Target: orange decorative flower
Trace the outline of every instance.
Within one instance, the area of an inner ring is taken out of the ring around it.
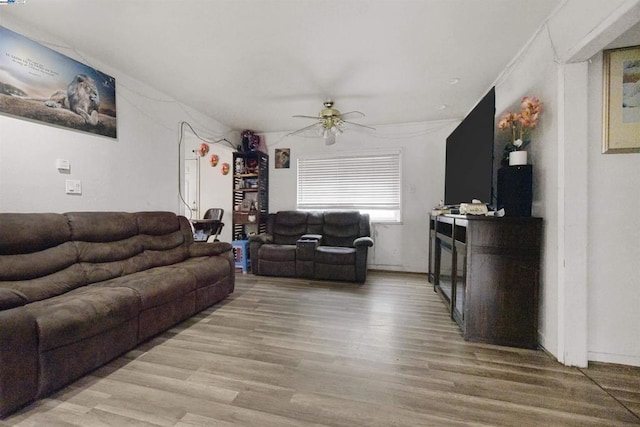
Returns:
[[[204,157],[209,151],[209,145],[203,142],[200,146],[197,152],[200,157]]]
[[[511,141],[505,148],[505,153],[524,149],[530,142],[529,138],[531,130],[535,128],[543,110],[542,104],[538,98],[534,97],[523,97],[521,103],[521,111],[517,113],[507,112],[502,115],[499,120],[497,125],[500,130],[507,130],[511,131]]]
[[[210,161],[210,165],[213,167],[217,166],[219,159],[218,155],[214,154],[212,154],[209,160]]]

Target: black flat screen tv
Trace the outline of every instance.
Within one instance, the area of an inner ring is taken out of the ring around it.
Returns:
[[[474,198],[493,206],[493,161],[495,118],[495,87],[490,90],[446,139],[445,194],[444,203],[449,206],[458,205],[462,203],[470,203]]]

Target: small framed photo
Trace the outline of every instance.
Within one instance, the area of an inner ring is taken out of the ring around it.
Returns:
[[[254,200],[250,198],[245,198],[241,203],[240,207],[240,211],[244,212],[248,212],[250,209],[251,205]]]
[[[623,153],[640,152],[640,46],[633,47],[605,50],[603,60],[604,67],[603,74],[604,78],[603,85],[603,140],[602,153]]]
[[[286,168],[290,168],[290,148],[284,148],[282,149],[275,149],[275,168],[280,169]]]

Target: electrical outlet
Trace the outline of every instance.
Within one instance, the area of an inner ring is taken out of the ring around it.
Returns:
[[[66,194],[78,194],[76,195],[82,194],[81,180],[66,180]]]

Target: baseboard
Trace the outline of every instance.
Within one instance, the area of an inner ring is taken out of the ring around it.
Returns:
[[[368,265],[368,270],[373,271],[377,270],[380,271],[398,272],[411,273],[416,273],[427,274],[427,271],[419,268],[405,266],[387,265],[372,265]]]
[[[588,352],[588,360],[590,361],[608,363],[626,365],[635,366],[640,367],[640,356],[615,354],[598,352]]]

